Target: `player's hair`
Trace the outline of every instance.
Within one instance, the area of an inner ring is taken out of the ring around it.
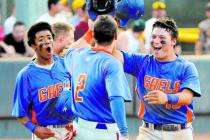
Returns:
[[[29,30],[27,35],[28,39],[28,45],[31,46],[31,45],[36,43],[35,42],[36,33],[40,31],[46,30],[50,31],[50,34],[51,32],[53,39],[54,37],[54,35],[52,31],[51,27],[48,23],[44,22],[41,22],[37,23],[31,26]]]
[[[50,10],[51,9],[51,5],[54,4],[55,5],[60,1],[58,0],[48,0],[48,9]]]
[[[23,22],[19,21],[15,22],[15,23],[13,27],[13,29],[17,26],[25,26],[25,24]]]
[[[56,39],[59,35],[65,35],[70,32],[72,31],[73,33],[75,29],[74,28],[72,25],[62,22],[57,22],[53,24],[52,25],[52,30],[55,36]]]
[[[178,34],[178,29],[175,21],[173,21],[175,20],[169,17],[162,17],[158,19],[153,25],[153,29],[156,27],[162,28],[166,29],[166,31],[170,32],[172,38],[176,38],[177,40]]]
[[[95,22],[93,29],[94,33],[94,37],[97,43],[99,44],[103,44],[110,45],[112,42],[117,33],[117,25],[115,21],[111,16],[107,15],[100,15]]]

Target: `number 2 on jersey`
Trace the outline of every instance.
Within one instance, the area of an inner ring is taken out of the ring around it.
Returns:
[[[87,74],[81,74],[79,75],[77,80],[78,84],[76,87],[75,94],[74,93],[74,98],[76,102],[83,102],[83,98],[78,95],[79,91],[83,91],[84,90],[87,78]]]

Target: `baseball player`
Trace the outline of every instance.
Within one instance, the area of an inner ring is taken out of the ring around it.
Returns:
[[[139,140],[176,140],[180,139],[185,140],[193,140],[192,127],[192,122],[194,118],[192,100],[193,102],[193,97],[201,96],[199,77],[198,72],[194,64],[176,55],[174,49],[177,39],[178,33],[176,24],[174,20],[170,18],[164,17],[156,21],[153,26],[151,48],[154,55],[132,54],[121,52],[118,53],[118,57],[121,56],[120,60],[123,60],[124,66],[124,71],[136,77],[137,81],[137,86],[136,90],[140,100],[139,119],[143,121],[143,125],[139,129],[139,136],[136,138]]]
[[[44,139],[48,139],[52,140],[56,139],[67,139],[71,136],[69,132],[73,129],[69,124],[73,115],[65,116],[55,111],[54,107],[56,103],[57,99],[60,95],[64,87],[69,88],[70,85],[69,76],[64,67],[64,62],[62,58],[53,54],[53,34],[50,25],[47,23],[41,22],[34,25],[29,29],[28,34],[28,44],[35,50],[37,57],[34,61],[32,61],[18,73],[14,93],[14,104],[12,114],[22,124],[27,128],[33,133],[32,138],[33,140]]]
[[[124,101],[130,101],[131,99],[129,87],[124,73],[123,68],[120,62],[111,55],[114,47],[113,42],[115,37],[117,33],[117,26],[113,18],[109,16],[105,15],[103,16],[99,16],[96,20],[93,26],[94,38],[97,42],[93,48],[88,47],[86,48],[73,49],[69,49],[64,59],[65,65],[69,71],[72,77],[73,107],[73,112],[76,118],[74,123],[77,134],[74,140],[118,140],[119,138],[122,140],[128,140],[128,131],[126,121]]]
[[[52,30],[55,35],[54,40],[54,53],[61,56],[64,56],[65,50],[66,49],[67,49],[69,45],[71,45],[74,41],[74,29],[75,31],[74,27],[64,22],[56,22],[52,24]]]

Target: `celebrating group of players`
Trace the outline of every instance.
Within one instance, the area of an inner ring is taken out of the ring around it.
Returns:
[[[116,50],[117,32],[117,24],[113,17],[106,15],[100,15],[94,22],[90,22],[89,30],[82,38],[70,45],[69,49],[65,53],[64,58],[54,54],[54,33],[49,24],[42,22],[34,24],[28,31],[28,44],[36,51],[36,58],[27,65],[18,73],[14,93],[14,103],[12,115],[22,124],[33,133],[32,139],[36,140],[40,139],[59,140],[125,140],[129,139],[127,123],[126,124],[125,101],[131,101],[131,96],[129,86],[125,76],[125,72],[134,76],[137,80],[136,89],[140,102],[139,119],[143,121],[143,125],[139,127],[139,131],[138,140],[173,140],[182,139],[193,140],[192,123],[194,118],[192,101],[195,96],[201,96],[200,89],[199,76],[194,64],[175,54],[174,47],[176,43],[178,34],[176,23],[173,19],[166,17],[158,19],[153,26],[151,48],[153,54],[149,55],[143,54],[133,54]],[[94,40],[94,47],[88,44]],[[69,98],[64,98],[65,94]]]

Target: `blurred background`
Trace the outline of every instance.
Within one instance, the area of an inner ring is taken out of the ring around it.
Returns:
[[[88,29],[87,24],[87,11],[84,7],[85,1],[81,0],[60,0],[58,9],[50,10],[47,5],[48,0],[0,0],[0,139],[30,139],[30,132],[22,126],[13,118],[11,116],[13,93],[16,75],[31,59],[34,53],[27,45],[25,35],[29,27],[36,22],[44,20],[41,16],[45,13],[49,13],[61,14],[60,19],[52,19],[56,21],[61,20],[73,25],[75,28],[75,40],[79,39]],[[126,37],[127,32],[135,31],[136,34],[133,39],[137,38],[137,44],[145,47],[129,48],[122,47],[117,49],[143,53],[150,53],[149,47],[146,47],[147,33],[146,33],[148,21],[153,18],[158,18],[158,16],[169,16],[175,19],[179,28],[179,35],[177,47],[177,54],[181,55],[194,63],[199,71],[202,94],[202,98],[194,98],[194,110],[196,118],[193,123],[194,129],[194,140],[210,140],[210,109],[209,105],[210,99],[210,83],[209,81],[210,77],[209,73],[210,69],[210,5],[209,0],[145,0],[145,13],[141,21],[130,21],[127,28],[120,29],[119,39],[130,38]],[[128,103],[126,107],[127,111],[129,132],[131,135],[131,139],[134,139],[138,132],[138,128],[141,123],[137,118],[139,103],[134,90],[135,84],[135,79],[132,77],[127,75],[132,93],[133,93],[133,103]],[[15,37],[16,42],[10,42],[8,35]],[[19,22],[21,24],[15,24]]]

